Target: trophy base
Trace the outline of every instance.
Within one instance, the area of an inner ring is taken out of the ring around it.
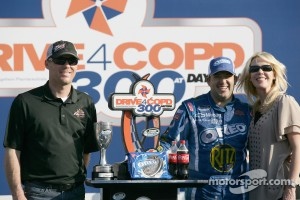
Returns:
[[[101,165],[97,165],[95,166],[94,166],[92,174],[92,179],[95,180],[112,180],[114,177],[113,169],[111,165],[99,166]]]

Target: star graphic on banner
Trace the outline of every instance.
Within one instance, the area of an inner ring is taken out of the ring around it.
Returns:
[[[82,13],[84,16],[90,28],[97,31],[110,35],[113,35],[108,23],[108,20],[124,12],[126,4],[127,4],[127,0],[104,0],[103,2],[99,0],[72,0],[68,10],[66,18],[78,13]]]

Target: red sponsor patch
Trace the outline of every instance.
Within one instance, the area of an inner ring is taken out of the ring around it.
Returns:
[[[180,119],[181,113],[175,113],[174,118],[173,116],[174,120],[176,120]]]
[[[193,112],[194,111],[194,107],[192,103],[190,102],[187,103],[187,104],[190,111]]]
[[[241,110],[235,110],[234,114],[236,115],[243,116],[246,114]]]

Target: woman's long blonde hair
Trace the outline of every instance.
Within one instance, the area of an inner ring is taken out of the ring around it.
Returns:
[[[285,65],[278,61],[274,56],[269,53],[265,52],[258,52],[248,59],[244,68],[239,78],[237,85],[237,89],[243,89],[246,94],[249,101],[253,106],[253,112],[259,111],[264,114],[272,105],[278,96],[285,93],[288,87],[288,85],[286,73],[286,69]],[[261,101],[256,90],[256,89],[250,80],[250,76],[249,69],[251,62],[256,58],[260,58],[264,60],[270,64],[273,68],[274,75],[275,79],[271,87],[270,91],[267,95],[266,99],[262,103]]]

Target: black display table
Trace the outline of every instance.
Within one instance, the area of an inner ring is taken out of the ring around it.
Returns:
[[[133,200],[144,197],[143,199],[160,200],[177,200],[177,189],[180,188],[194,187],[198,187],[203,184],[207,184],[209,180],[152,180],[154,179],[149,180],[145,179],[141,180],[95,180],[87,179],[85,183],[89,186],[97,188],[102,188],[103,194],[103,200],[118,199],[124,199]]]

